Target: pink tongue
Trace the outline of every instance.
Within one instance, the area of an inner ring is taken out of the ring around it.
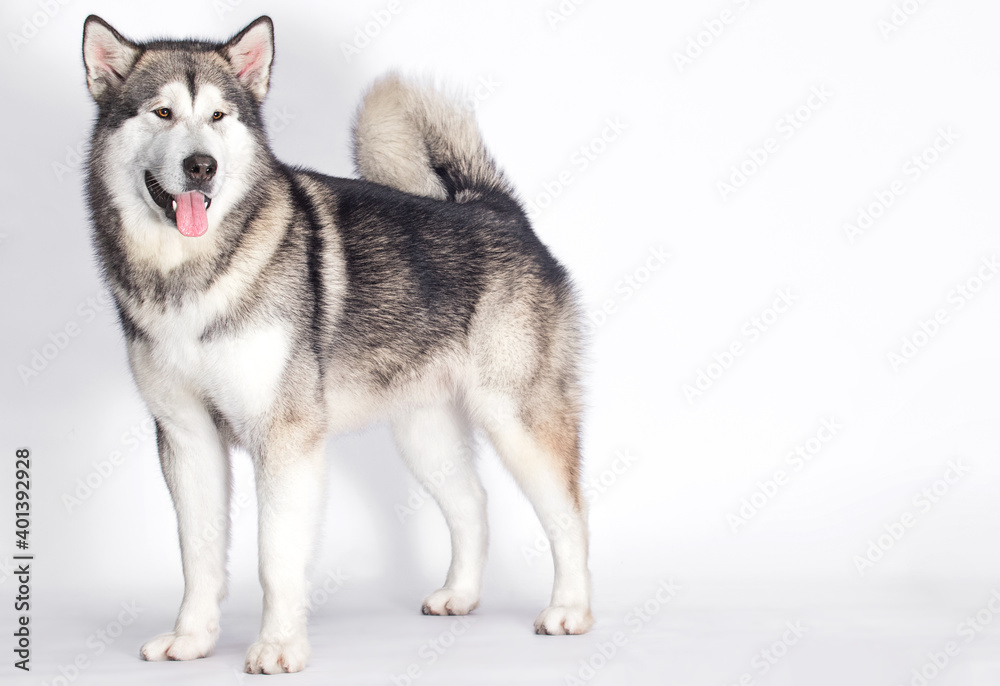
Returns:
[[[208,223],[203,193],[193,191],[173,196],[177,204],[176,213],[176,219],[177,227],[181,234],[188,237],[195,237],[203,235],[207,231]]]

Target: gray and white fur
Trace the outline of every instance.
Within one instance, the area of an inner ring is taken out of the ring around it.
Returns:
[[[488,155],[471,112],[439,93],[390,74],[370,88],[356,116],[354,152],[360,180],[336,178],[280,163],[269,149],[259,107],[268,90],[274,49],[272,21],[262,16],[224,43],[191,40],[132,42],[95,15],[84,24],[83,53],[89,89],[97,104],[87,187],[96,253],[117,308],[135,381],[154,418],[161,466],[177,512],[185,589],[175,628],[141,646],[144,660],[193,659],[211,654],[220,632],[220,602],[226,594],[227,533],[208,542],[199,535],[213,522],[228,521],[232,447],[244,448],[252,457],[259,505],[259,574],[265,597],[260,634],[245,656],[247,673],[299,672],[308,661],[306,567],[315,548],[324,497],[324,437],[388,418],[406,464],[439,504],[451,531],[452,560],[444,585],[423,600],[425,615],[467,614],[479,604],[487,546],[486,497],[469,452],[473,431],[484,433],[531,502],[550,539],[556,573],[551,601],[534,622],[538,634],[580,634],[591,628],[586,509],[579,485],[580,453],[579,314],[569,277],[535,235],[510,186]],[[456,467],[444,482],[429,478],[450,461]]]

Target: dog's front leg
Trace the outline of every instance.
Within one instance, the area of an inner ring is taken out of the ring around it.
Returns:
[[[269,440],[267,446],[255,458],[256,483],[259,509],[259,573],[263,591],[263,616],[258,640],[248,649],[245,666],[246,673],[300,672],[308,661],[310,650],[307,634],[308,594],[306,568],[314,548],[322,506],[325,472],[322,436],[318,433],[307,441],[285,435]]]
[[[141,656],[147,660],[187,660],[203,657],[211,653],[219,636],[220,603],[226,592],[226,558],[229,535],[229,501],[231,474],[228,451],[208,411],[192,402],[181,414],[156,417],[157,441],[162,470],[176,508],[185,585],[183,600],[173,631],[153,638],[141,647]]]

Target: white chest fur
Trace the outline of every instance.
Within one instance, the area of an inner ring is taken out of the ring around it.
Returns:
[[[289,337],[284,327],[278,324],[266,324],[231,335],[220,337],[201,344],[201,366],[203,374],[203,388],[223,414],[240,424],[258,419],[270,411],[275,402],[276,393],[286,366],[289,349]]]
[[[171,414],[187,412],[185,406],[199,401],[210,403],[226,417],[240,435],[258,423],[273,408],[289,356],[290,336],[286,326],[279,322],[257,321],[249,326],[201,339],[205,326],[204,309],[190,306],[162,313],[144,322],[147,337],[133,347],[133,362],[137,381],[153,412]]]

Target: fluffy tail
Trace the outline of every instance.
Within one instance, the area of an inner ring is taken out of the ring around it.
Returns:
[[[377,80],[364,97],[356,115],[353,130],[354,161],[357,172],[362,178],[414,194],[462,203],[501,195],[516,202],[514,190],[506,180],[485,148],[472,111],[460,103],[435,89],[414,84],[394,73]]]

